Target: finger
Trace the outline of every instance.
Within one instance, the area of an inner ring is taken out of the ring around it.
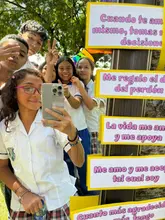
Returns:
[[[33,214],[34,214],[39,210],[35,211],[35,207],[31,207],[30,209],[30,213]]]
[[[79,78],[76,77],[74,76],[73,75],[71,79],[75,79],[75,80]]]
[[[43,119],[42,122],[44,126],[53,127],[51,128],[56,128],[56,123],[57,119],[56,121],[54,120],[47,120]],[[60,121],[60,123],[61,123],[61,122]]]
[[[52,49],[54,49],[56,45],[56,40],[55,39],[53,40]]]
[[[51,125],[52,128],[57,129],[61,129],[59,128],[63,127],[63,123],[61,121],[55,120],[57,121],[53,121],[53,123]]]
[[[11,45],[10,47],[4,47],[3,49],[5,53],[14,52],[16,52],[20,51],[20,46],[19,45],[17,46],[13,45],[15,46]]]
[[[68,85],[67,84],[63,84],[63,88],[66,89],[68,89]]]
[[[52,53],[54,54],[58,52],[56,49],[52,49]]]
[[[25,211],[27,214],[31,214],[31,210],[29,209],[25,209]]]
[[[44,198],[40,199],[40,200],[38,204],[40,209],[42,209],[43,206],[45,202],[45,199]]]
[[[62,84],[61,80],[59,79],[58,78],[58,83],[61,84]]]
[[[54,56],[58,56],[58,52],[55,48],[53,51],[52,49],[52,53]]]
[[[1,47],[6,48],[8,48],[18,46],[20,47],[21,46],[17,43],[12,42],[14,43],[12,43],[7,42],[3,43]]]
[[[43,207],[41,207],[40,209],[39,204],[37,204],[33,209],[35,214],[36,213]]]
[[[61,110],[56,110],[54,107],[53,110],[46,108],[45,111],[46,112],[59,120],[63,120],[63,112],[62,114]]]
[[[48,51],[52,50],[51,49],[50,39],[48,39]]]
[[[13,52],[11,53],[4,53],[4,55],[3,56],[7,58],[14,56],[17,56],[21,53],[19,52]]]
[[[71,81],[76,81],[77,79],[77,77],[73,76],[71,77]]]
[[[70,116],[67,111],[63,108],[59,107],[55,106],[57,107],[53,107],[53,110],[55,111],[62,112],[60,113],[64,116]]]
[[[50,122],[46,121],[47,125],[48,126],[52,128],[60,130],[60,128],[63,128],[64,127],[64,123],[61,121],[55,120],[51,120],[53,121],[48,121]]]

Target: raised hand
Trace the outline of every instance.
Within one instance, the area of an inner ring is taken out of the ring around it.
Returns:
[[[46,59],[47,65],[55,65],[59,57],[59,54],[56,48],[55,49],[56,44],[56,40],[53,40],[53,42],[52,47],[49,39],[48,42],[48,51],[46,55]]]
[[[69,89],[67,84],[62,84],[62,83],[59,79],[58,82],[59,83],[63,86],[64,94],[64,95],[67,99],[70,95]]]
[[[19,44],[15,43],[8,43],[7,45],[3,46],[0,47],[0,61],[4,61],[13,56],[18,56],[20,53],[20,48]]]
[[[81,84],[80,80],[78,80],[80,79],[74,76],[72,76],[71,81],[77,88],[80,88]]]

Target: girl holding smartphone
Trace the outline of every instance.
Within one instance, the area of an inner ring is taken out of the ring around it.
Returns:
[[[84,162],[84,152],[75,127],[73,124],[69,115],[64,109],[56,108],[61,114],[55,112],[45,108],[48,113],[58,119],[58,121],[52,120],[43,120],[41,112],[41,86],[44,81],[37,70],[21,69],[13,74],[8,81],[2,91],[2,97],[3,107],[0,112],[1,118],[5,118],[0,123],[0,180],[4,182],[12,191],[11,210],[11,219],[31,219],[33,215],[43,208],[43,200],[47,210],[46,215],[48,219],[69,219],[69,197],[75,195],[76,191],[74,178],[70,176],[67,166],[63,159],[63,150],[65,150],[74,164],[80,168]],[[8,160],[10,160],[15,173],[13,174],[8,167]],[[50,126],[45,128],[45,124]]]

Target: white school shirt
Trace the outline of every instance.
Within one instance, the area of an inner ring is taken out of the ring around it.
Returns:
[[[38,54],[34,54],[30,56],[28,56],[28,60],[27,61],[20,69],[36,69],[38,68],[34,65],[40,66],[45,60],[45,59],[41,54],[37,53]]]
[[[19,70],[24,69],[36,69],[36,67],[31,63],[29,59],[27,61]]]
[[[66,110],[70,115],[72,119],[74,125],[78,130],[78,131],[86,129],[87,127],[86,119],[84,113],[82,105],[78,106],[80,107],[76,109],[72,107],[71,106],[67,99],[65,97],[64,102],[64,107]],[[72,85],[68,85],[68,88],[71,95],[75,97],[77,96],[82,97],[80,93],[78,88],[75,85],[71,84]]]
[[[99,107],[100,103],[100,99],[99,98],[95,98],[94,91],[94,87],[95,85],[92,79],[91,79],[87,85],[86,84],[86,89],[88,94],[97,104],[98,105],[91,110],[89,110],[85,104],[86,103],[83,103],[83,107],[86,120],[87,124],[87,125],[89,132],[98,132],[99,128],[100,112]]]
[[[107,99],[105,98],[101,98],[100,101],[100,105],[102,101],[103,105],[104,103],[104,107],[100,107],[100,115],[105,115],[106,113],[106,109]]]
[[[9,123],[9,128],[7,129],[12,132],[6,132],[5,129],[4,120],[0,124],[0,159],[10,159],[15,174],[18,179],[22,184],[24,186],[32,192],[44,197],[48,211],[51,211],[61,207],[69,201],[71,195],[72,196],[76,193],[75,182],[75,178],[69,175],[69,172],[66,164],[63,159],[63,147],[68,143],[67,136],[60,132],[49,127],[44,127],[41,122],[42,116],[41,111],[39,110],[34,121],[31,126],[29,133],[27,134],[23,125],[17,113],[17,115],[15,120]],[[11,209],[14,211],[24,211],[23,206],[19,203],[18,198],[14,192],[12,192]]]

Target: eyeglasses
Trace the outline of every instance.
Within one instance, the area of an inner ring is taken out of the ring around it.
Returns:
[[[36,90],[40,95],[41,93],[41,89],[38,89],[34,87],[22,86],[18,86],[16,87],[17,89],[22,88],[26,94],[35,94]]]

